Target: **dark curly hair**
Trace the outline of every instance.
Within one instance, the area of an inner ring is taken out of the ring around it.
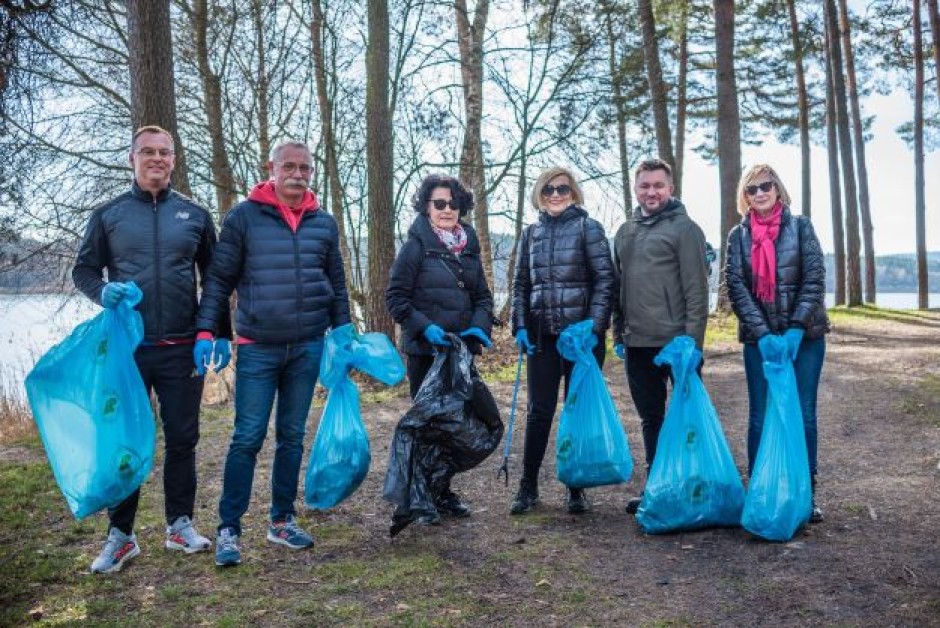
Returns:
[[[464,186],[457,178],[441,174],[430,174],[423,179],[417,191],[412,197],[412,204],[414,211],[426,215],[428,202],[435,188],[446,188],[450,190],[454,205],[459,211],[459,215],[462,219],[473,209],[474,203],[473,193]]]

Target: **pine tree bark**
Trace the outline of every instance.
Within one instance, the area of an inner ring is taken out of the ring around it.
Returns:
[[[127,0],[127,38],[131,94],[131,121],[134,129],[147,125],[157,125],[167,130],[174,137],[175,165],[171,180],[174,189],[186,195],[191,195],[185,151],[179,136],[175,95],[175,82],[169,0]]]
[[[849,101],[851,106],[852,126],[859,191],[859,204],[865,259],[864,293],[866,303],[876,303],[876,262],[873,239],[873,228],[871,214],[865,146],[855,68],[854,56],[846,0],[839,0],[839,16],[843,49],[845,54],[845,66]]]
[[[914,118],[913,122],[914,136],[915,186],[915,221],[917,260],[918,308],[925,311],[929,306],[927,253],[926,244],[926,221],[924,146],[924,122],[923,118],[924,100],[924,63],[921,15],[921,0],[913,0],[914,83]]]
[[[658,149],[659,153],[658,157],[673,166],[675,165],[675,158],[673,153],[671,131],[669,121],[667,103],[667,92],[663,77],[655,28],[655,20],[651,0],[639,0],[637,4],[643,42],[644,57],[650,91]]]
[[[741,170],[740,123],[734,64],[735,12],[734,0],[714,0],[716,55],[717,114],[719,167],[721,206],[721,242],[725,243],[731,229],[738,221],[736,198],[737,185]],[[729,308],[726,287],[723,283],[719,293],[719,307],[724,310]],[[721,269],[725,266],[727,255],[727,246],[721,246]]]
[[[846,280],[845,271],[846,267],[841,185],[839,160],[835,90],[832,64],[826,61],[825,68],[827,90],[826,103],[826,120],[827,148],[830,189],[830,200],[833,228],[834,254],[834,302],[836,306],[846,305]],[[830,49],[832,43],[827,30],[825,39],[827,61],[831,54]]]
[[[689,64],[688,41],[688,27],[689,11],[688,0],[680,0],[680,16],[678,41],[679,47],[677,82],[676,117],[676,130],[674,164],[674,195],[682,199],[684,162],[684,153],[687,113],[688,68]]]
[[[455,13],[464,100],[465,128],[461,154],[460,178],[474,193],[473,220],[480,244],[484,271],[489,285],[494,286],[491,243],[482,138],[483,84],[483,40],[490,0],[477,0],[473,19],[471,24],[466,0],[455,0]]]
[[[369,0],[368,5],[368,39],[366,55],[366,108],[368,196],[368,285],[366,317],[370,330],[384,333],[390,338],[395,338],[395,325],[385,305],[385,289],[388,284],[389,270],[394,259],[394,213],[393,180],[394,168],[392,146],[393,139],[391,111],[389,105],[389,20],[387,0]]]
[[[789,15],[791,39],[794,50],[794,63],[797,88],[798,120],[800,139],[801,167],[801,214],[809,218],[812,216],[811,175],[811,146],[810,141],[808,96],[805,79],[803,60],[803,45],[800,37],[799,24],[794,0],[787,0],[787,6]]]
[[[614,31],[611,11],[608,7],[605,21],[608,49],[608,56],[609,68],[611,75],[612,91],[618,134],[618,149],[625,218],[629,218],[632,208],[632,189],[630,183],[630,169],[628,156],[626,115],[621,73],[618,67],[618,59],[616,49],[617,36]]]
[[[940,8],[938,8],[938,0],[927,0],[927,8],[929,16],[929,20],[931,31],[933,55],[935,71],[940,76]],[[940,102],[940,78],[934,81],[937,90],[938,102]]]
[[[830,44],[829,48],[835,98],[837,128],[845,199],[846,265],[847,295],[847,305],[851,307],[862,305],[862,291],[860,261],[861,246],[859,234],[857,188],[850,130],[844,70],[835,0],[826,0],[826,27]]]

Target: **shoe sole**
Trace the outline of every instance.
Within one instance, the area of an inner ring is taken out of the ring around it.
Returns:
[[[297,545],[293,544],[286,540],[276,536],[269,531],[266,536],[266,540],[272,543],[284,546],[294,550],[306,549],[315,546],[313,541],[308,545]]]
[[[125,564],[126,563],[140,554],[140,549],[137,545],[133,550],[124,555],[121,560],[116,563],[108,569],[96,571],[92,569],[92,573],[108,574],[120,572]]]
[[[211,546],[211,542],[201,547],[191,547],[168,540],[164,543],[167,550],[182,551],[188,554],[192,554],[208,550]]]
[[[216,566],[221,567],[233,567],[238,565],[241,563],[241,559],[239,558],[236,560],[232,560],[222,561],[216,560],[215,562]]]
[[[579,515],[582,514],[586,514],[591,509],[588,507],[571,507],[567,507],[567,512],[570,514],[575,514]]]

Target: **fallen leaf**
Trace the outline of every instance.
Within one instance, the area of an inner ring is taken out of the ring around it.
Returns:
[[[542,587],[551,586],[551,585],[550,581],[546,579],[542,579],[536,583],[536,587]]]
[[[410,606],[404,603],[398,603],[396,606],[396,610],[401,611],[406,611],[410,609]]]

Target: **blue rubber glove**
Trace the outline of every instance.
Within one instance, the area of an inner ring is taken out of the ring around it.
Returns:
[[[492,341],[480,327],[471,327],[460,333],[459,336],[463,338],[470,337],[475,337],[482,343],[485,348],[490,348],[492,345]]]
[[[617,357],[622,360],[626,360],[626,347],[623,343],[619,343],[614,346],[614,350]]]
[[[216,363],[214,370],[217,373],[228,366],[231,360],[231,352],[230,341],[226,339],[216,339],[213,350]]]
[[[127,284],[118,282],[110,282],[105,285],[101,293],[101,303],[104,308],[113,309],[123,300],[127,293],[128,289]]]
[[[194,361],[197,375],[201,376],[206,374],[207,367],[211,364],[213,346],[212,340],[202,339],[196,341],[193,352]]]
[[[782,362],[784,358],[788,357],[787,352],[787,344],[783,337],[773,334],[768,334],[759,339],[757,344],[762,357],[763,361],[773,363],[778,363]]]
[[[423,334],[427,341],[433,345],[446,346],[451,346],[451,344],[445,337],[445,332],[440,326],[433,324],[427,326],[423,333]]]
[[[787,343],[787,350],[788,356],[791,361],[795,361],[804,335],[804,328],[792,327],[785,332],[783,336]]]
[[[528,335],[527,330],[523,328],[518,330],[515,336],[515,342],[520,349],[526,351],[529,355],[534,354],[536,347],[536,345],[530,342]]]

